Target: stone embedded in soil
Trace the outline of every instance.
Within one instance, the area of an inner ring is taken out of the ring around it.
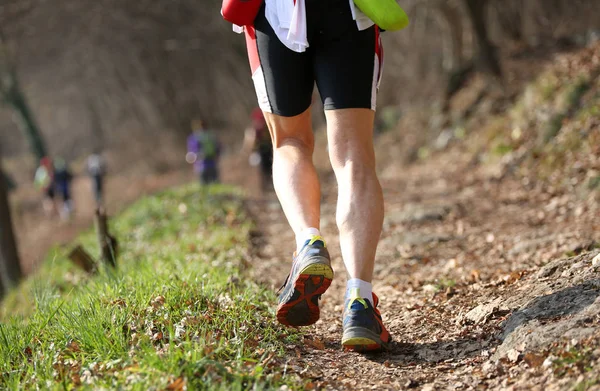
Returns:
[[[546,246],[550,243],[555,240],[555,236],[546,236],[546,237],[524,240],[518,239],[517,243],[508,252],[509,256],[514,256],[518,254],[526,252],[533,251],[541,247]]]
[[[441,204],[436,205],[406,204],[402,210],[389,213],[386,217],[386,224],[419,223],[429,221],[440,221],[445,219],[447,215],[451,212],[454,206]]]
[[[592,261],[592,266],[596,267],[600,265],[600,254],[599,254],[595,256]]]
[[[415,246],[449,241],[453,239],[452,235],[438,234],[432,234],[415,231],[406,232],[393,235],[383,239],[380,243],[380,247],[385,248],[387,247],[394,248],[400,245],[408,245]]]
[[[492,358],[498,360],[508,356],[512,350],[516,349],[522,352],[538,352],[548,348],[556,342],[567,341],[571,343],[581,341],[597,332],[595,321],[600,314],[600,273],[593,268],[580,267],[591,264],[592,259],[600,253],[596,251],[571,258],[554,261],[543,267],[519,293],[508,298],[503,302],[507,307],[515,310],[503,324],[499,338],[502,342]],[[538,281],[541,276],[548,279],[544,281]]]
[[[514,349],[510,349],[507,353],[506,356],[510,362],[517,363],[515,362],[519,361],[521,354],[518,350]]]
[[[492,317],[496,313],[499,311],[506,311],[506,307],[502,308],[502,298],[498,298],[493,301],[489,303],[479,305],[468,312],[463,316],[459,319],[460,323],[469,323],[480,324],[485,322]]]

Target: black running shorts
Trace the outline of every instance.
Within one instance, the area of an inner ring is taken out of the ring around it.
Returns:
[[[260,107],[263,111],[287,117],[299,115],[310,107],[315,82],[316,82],[325,110],[353,108],[365,108],[375,110],[377,89],[382,71],[383,54],[378,27],[374,26],[360,32],[353,18],[348,0],[306,0],[307,34],[309,46],[306,52],[298,53],[287,48],[279,39],[271,27],[265,16],[265,4],[261,9],[253,27],[246,27],[246,38],[252,74]]]

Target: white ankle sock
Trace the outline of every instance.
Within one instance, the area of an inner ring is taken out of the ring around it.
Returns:
[[[346,298],[350,296],[352,290],[357,288],[359,296],[366,299],[374,306],[372,292],[372,283],[356,278],[352,278],[347,281]]]
[[[304,246],[306,242],[311,240],[314,236],[320,236],[321,234],[318,228],[308,228],[303,231],[300,234],[296,235],[296,241],[297,247],[296,251],[299,252]]]

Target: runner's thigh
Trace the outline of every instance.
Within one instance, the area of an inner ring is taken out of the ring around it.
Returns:
[[[263,111],[286,117],[292,117],[300,114],[310,108],[314,86],[314,78],[309,52],[298,53],[291,50],[281,43],[265,17],[264,4],[255,22],[254,28],[247,29],[246,36],[249,56],[253,75],[253,79],[260,107]]]
[[[347,1],[340,1],[332,0],[332,8],[328,10],[319,34],[314,46],[314,71],[317,84],[325,110],[356,108],[365,108],[375,110],[377,86],[381,68],[380,64],[379,35],[375,26],[362,31],[358,30],[356,23],[353,19]]]

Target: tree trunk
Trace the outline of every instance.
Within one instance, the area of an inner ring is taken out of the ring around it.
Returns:
[[[8,103],[13,107],[20,118],[23,130],[25,133],[30,145],[31,150],[38,162],[44,157],[47,156],[47,149],[44,140],[38,127],[33,114],[24,95],[15,80],[15,83],[8,95],[7,99]]]
[[[443,0],[442,2],[438,3],[438,8],[445,24],[450,32],[449,37],[451,44],[451,51],[450,49],[451,57],[450,66],[447,68],[452,72],[462,67],[463,63],[464,39],[463,35],[464,35],[463,25],[460,11],[448,2]]]
[[[477,66],[481,71],[498,78],[502,78],[502,72],[496,49],[490,40],[486,23],[486,11],[488,0],[464,0],[473,29],[476,39],[478,50],[476,57],[476,61]]]
[[[514,42],[522,42],[524,37],[523,28],[523,2],[520,0],[518,1],[498,1],[494,3],[494,17],[498,22],[503,36]]]
[[[18,253],[16,245],[8,199],[6,181],[0,179],[0,290],[0,297],[10,289],[17,285],[22,276]],[[0,167],[0,178],[4,177],[1,165]]]
[[[19,85],[13,59],[10,55],[3,32],[0,29],[0,101],[12,106],[20,118],[22,126],[30,145],[31,150],[36,157],[38,162],[48,154],[44,140],[36,123],[35,118]]]

